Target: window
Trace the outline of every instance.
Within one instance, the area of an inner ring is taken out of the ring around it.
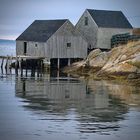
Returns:
[[[35,44],[35,48],[36,47],[39,45]]]
[[[71,47],[71,43],[67,43],[67,46],[68,48]]]
[[[89,25],[88,24],[88,17],[85,17],[85,26]]]

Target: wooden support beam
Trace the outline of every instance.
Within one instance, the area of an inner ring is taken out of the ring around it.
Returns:
[[[21,69],[21,60],[20,56],[18,60],[19,62],[19,69]]]
[[[18,68],[18,58],[16,56],[15,67],[16,71]]]
[[[60,59],[58,57],[57,62],[57,68],[59,71],[60,67]]]
[[[11,64],[12,66],[12,59],[13,59],[11,55],[9,63],[9,69],[13,68],[12,67]]]
[[[27,66],[27,59],[25,59],[25,64],[26,74],[26,78],[28,73]]]
[[[6,60],[5,69],[9,68],[8,67],[8,61],[9,57],[7,56]]]
[[[4,57],[3,59],[2,57],[1,68],[3,68],[4,61]]]
[[[3,76],[3,67],[1,67],[1,73]]]
[[[68,58],[68,65],[69,67],[71,63],[71,59],[69,58]]]

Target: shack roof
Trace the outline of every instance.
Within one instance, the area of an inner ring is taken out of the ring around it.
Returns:
[[[87,9],[87,10],[91,16],[98,26],[98,27],[113,28],[128,28],[132,29],[133,28],[132,26],[127,19],[124,14],[120,11],[115,11],[101,10]]]
[[[61,20],[35,20],[21,35],[15,40],[28,41],[44,42],[45,42],[61,27],[67,20],[68,19],[63,19]]]

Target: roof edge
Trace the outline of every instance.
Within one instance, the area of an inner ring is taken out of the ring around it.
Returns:
[[[58,28],[54,34],[68,21],[70,20],[68,19],[52,19],[50,20],[34,20],[22,33],[14,40],[17,41],[24,41],[19,39],[18,38],[31,26],[32,26],[33,23],[39,21],[64,21],[64,23]],[[44,41],[40,41],[42,42],[46,42],[51,36],[46,40]]]

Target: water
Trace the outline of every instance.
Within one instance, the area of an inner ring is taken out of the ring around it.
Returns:
[[[16,52],[15,41],[9,40],[1,40],[0,38],[0,56],[8,56],[6,55],[15,56],[16,54]]]
[[[86,80],[82,79],[78,79],[70,77],[66,77],[60,74],[60,77],[55,77],[56,73],[43,73],[43,75],[39,77],[35,76],[32,76],[29,70],[27,77],[24,70],[22,78],[19,71],[19,76],[15,76],[14,69],[10,74],[6,74],[5,70],[3,70],[3,75],[0,70],[0,140],[29,140],[41,140],[45,139],[50,140],[54,140],[58,139],[63,140],[67,139],[68,140],[94,140],[92,139],[101,140],[139,140],[140,136],[140,87],[117,83],[117,82]]]

